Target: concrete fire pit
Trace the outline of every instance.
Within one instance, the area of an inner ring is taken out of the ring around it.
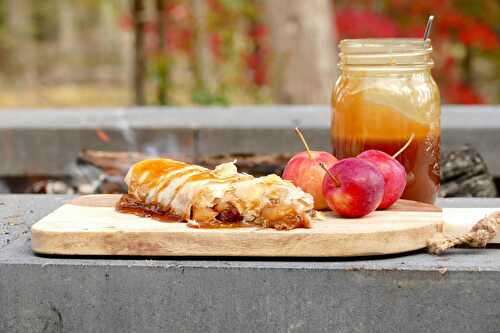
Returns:
[[[177,157],[229,153],[280,153],[298,151],[303,149],[292,129],[297,125],[302,128],[312,147],[318,150],[330,150],[330,109],[326,106],[281,106],[214,108],[176,108],[66,109],[4,109],[0,111],[0,155],[2,159],[0,166],[0,176],[48,175],[53,176],[67,175],[73,171],[78,153],[83,149],[140,151],[152,154],[169,154]],[[458,148],[467,142],[480,151],[494,177],[500,177],[500,146],[497,141],[500,130],[500,106],[451,106],[445,105],[442,109],[442,149]]]
[[[95,258],[84,257],[62,258],[34,256],[30,248],[30,226],[40,218],[71,198],[66,196],[7,195],[0,198],[0,332],[61,332],[266,332],[322,332],[343,331],[376,332],[496,332],[500,326],[499,289],[500,269],[500,249],[471,250],[458,249],[439,257],[420,252],[382,258],[286,260],[218,258],[207,259],[187,258]],[[475,207],[500,207],[500,199],[442,199],[437,203],[442,206]]]
[[[284,259],[274,260],[254,258],[149,258],[41,257],[31,253],[30,227],[42,217],[69,200],[71,196],[35,195],[0,195],[0,332],[194,332],[325,332],[340,331],[377,332],[496,332],[500,326],[500,287],[500,248],[480,250],[457,249],[439,257],[429,255],[422,251],[387,257],[348,259]],[[329,109],[325,107],[250,107],[222,109],[173,109],[6,110],[0,111],[0,177],[36,175],[64,176],[72,172],[78,152],[84,148],[104,150],[129,150],[180,156],[237,152],[276,153],[302,150],[291,128],[301,126],[315,148],[329,150]],[[442,147],[450,149],[469,142],[481,152],[494,176],[500,178],[500,146],[497,141],[500,128],[500,107],[445,107],[443,111]],[[439,199],[438,205],[445,207],[500,207],[500,199],[459,199]]]

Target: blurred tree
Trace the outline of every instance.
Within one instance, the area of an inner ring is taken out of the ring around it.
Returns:
[[[15,56],[15,61],[23,81],[30,86],[34,86],[38,80],[37,61],[36,54],[34,51],[34,33],[35,31],[32,18],[34,11],[30,1],[8,0],[6,2],[6,23],[7,29],[6,31],[13,46],[17,46],[17,56]]]
[[[191,5],[194,15],[194,48],[193,52],[194,58],[193,65],[195,80],[195,89],[199,90],[207,91],[214,94],[216,83],[214,79],[215,75],[213,74],[214,66],[212,55],[210,51],[208,25],[208,14],[209,8],[206,1],[192,0]]]
[[[213,55],[210,48],[209,31],[209,24],[208,19],[210,8],[207,1],[192,0],[192,5],[194,16],[194,38],[193,61],[193,70],[195,82],[195,87],[191,97],[193,101],[200,104],[217,104],[217,89],[218,85],[217,78],[215,74],[215,65]]]
[[[166,0],[156,0],[156,20],[158,28],[157,43],[158,41],[158,56],[156,69],[157,77],[157,96],[159,105],[165,105],[170,104],[168,87],[169,89],[169,56],[166,51],[165,40],[165,30],[168,17],[165,13],[166,5],[165,7]]]
[[[57,3],[59,19],[58,21],[59,25],[58,29],[59,33],[59,42],[60,48],[63,54],[68,54],[74,49],[78,42],[76,27],[77,20],[76,19],[74,10],[75,8],[73,4],[65,0],[57,0]]]
[[[500,99],[500,20],[500,0],[361,0],[357,1],[345,0],[108,0],[0,0],[0,105],[121,105],[131,103],[220,105],[267,103],[328,103],[336,69],[336,29],[340,38],[384,37],[421,37],[429,12],[437,15],[432,35],[435,65],[433,72],[446,103],[498,103]],[[330,9],[332,2],[335,6],[335,16]]]
[[[134,77],[133,81],[134,97],[134,103],[137,105],[146,105],[145,88],[146,59],[144,43],[145,11],[144,0],[133,0],[132,5],[133,27],[134,25]]]
[[[329,0],[275,0],[271,1],[264,1],[265,15],[269,25],[275,63],[273,74],[276,79],[277,100],[282,103],[303,104],[328,104],[330,99],[331,91],[336,75],[336,55],[331,15],[332,11]]]

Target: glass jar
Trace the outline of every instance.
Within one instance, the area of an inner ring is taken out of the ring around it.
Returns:
[[[340,41],[340,56],[339,67],[341,72],[333,92],[331,133],[333,152],[337,158],[353,157],[367,149],[379,149],[393,156],[413,136],[411,143],[397,158],[407,170],[407,185],[402,198],[433,203],[439,190],[440,100],[439,90],[431,75],[431,69],[433,65],[430,40],[414,39],[355,39]]]

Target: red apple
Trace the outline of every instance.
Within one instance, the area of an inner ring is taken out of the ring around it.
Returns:
[[[384,192],[384,178],[380,171],[372,164],[361,159],[355,158],[348,158],[338,162],[329,169],[328,174],[324,177],[323,186],[323,192],[328,206],[340,216],[353,218],[365,216],[376,209],[382,200]]]
[[[322,187],[323,179],[325,175],[325,171],[321,168],[320,163],[324,163],[328,168],[337,162],[337,159],[330,153],[322,151],[312,151],[308,152],[303,152],[295,155],[288,161],[281,178],[291,181],[295,185],[299,187],[304,191],[312,195],[314,199],[314,208],[319,210],[329,208],[324,198]]]
[[[381,209],[385,209],[389,207],[401,197],[406,185],[406,172],[404,167],[394,158],[390,155],[384,152],[376,150],[368,150],[358,155],[357,157],[371,163],[377,167],[384,177],[384,193],[383,198],[378,208]]]

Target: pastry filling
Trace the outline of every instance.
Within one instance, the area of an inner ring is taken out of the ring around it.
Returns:
[[[207,207],[192,207],[191,218],[188,225],[192,227],[221,227],[244,226],[249,224],[242,223],[243,218],[237,209],[229,203],[223,205],[217,205],[211,208]],[[133,214],[142,217],[148,217],[163,222],[185,222],[180,216],[167,212],[151,205],[146,205],[141,201],[129,194],[124,194],[116,204],[116,210],[122,213]]]
[[[117,203],[115,207],[118,212],[136,215],[142,217],[147,217],[152,218],[159,221],[166,222],[179,222],[183,220],[179,216],[163,211],[151,206],[147,207],[139,200],[133,196],[129,194],[124,194]]]
[[[197,207],[193,206],[191,212],[191,217],[188,221],[184,221],[180,216],[165,211],[151,205],[146,205],[141,201],[129,194],[124,194],[116,204],[116,210],[122,213],[133,214],[142,217],[148,217],[163,222],[188,222],[187,225],[194,228],[222,228],[239,227],[260,225],[264,227],[274,228],[278,230],[288,230],[300,227],[309,227],[308,221],[310,217],[303,217],[296,214],[292,209],[275,204],[270,204],[263,209],[261,218],[251,216],[244,219],[236,207],[230,203],[217,204],[213,207]],[[314,214],[311,210],[308,214]]]
[[[234,162],[221,164],[212,170],[167,159],[154,159],[140,162],[131,167],[125,179],[129,194],[123,195],[116,206],[117,211],[155,219],[166,222],[187,222],[188,226],[195,228],[226,228],[248,226],[256,226],[286,230],[302,227],[309,227],[314,214],[312,197],[288,182],[275,175],[256,178],[246,174],[238,173]]]

